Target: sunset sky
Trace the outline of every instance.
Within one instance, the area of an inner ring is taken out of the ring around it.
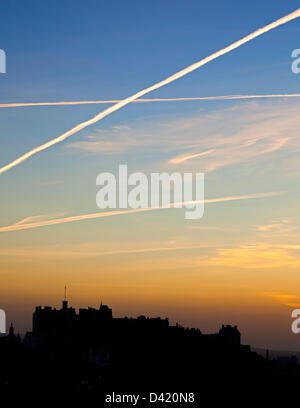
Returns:
[[[300,166],[300,97],[267,99],[132,103],[59,144],[40,153],[0,176],[0,306],[21,333],[31,328],[31,314],[36,305],[60,305],[67,284],[69,303],[75,307],[99,306],[101,301],[112,307],[114,316],[169,316],[171,322],[200,328],[204,332],[216,332],[222,323],[237,324],[241,330],[243,343],[266,348],[300,350],[300,337],[291,333],[291,311],[300,307],[300,210],[299,174]],[[123,1],[110,2],[87,0],[41,2],[31,0],[24,2],[7,2],[1,6],[0,46],[7,54],[7,74],[0,74],[1,103],[106,100],[119,100],[153,84],[297,9],[298,1],[191,1]],[[300,94],[300,75],[291,73],[292,51],[300,47],[300,18],[271,31],[147,96],[147,98],[174,98],[233,95],[278,94]],[[11,232],[1,231],[1,227],[99,212],[96,202],[96,177],[101,172],[117,173],[119,164],[127,164],[130,172],[205,172],[205,200],[247,195],[249,199],[206,203],[203,219],[186,221],[183,209],[172,209],[94,219]],[[104,110],[109,104],[0,108],[0,168],[29,150],[55,137]],[[254,197],[262,193],[275,193],[264,197]]]

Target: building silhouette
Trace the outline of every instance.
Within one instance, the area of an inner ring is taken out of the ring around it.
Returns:
[[[39,346],[56,348],[68,345],[76,347],[89,356],[103,354],[107,357],[108,352],[104,353],[104,349],[109,350],[119,344],[135,344],[141,341],[151,343],[151,347],[158,349],[165,346],[169,342],[197,342],[198,346],[209,347],[230,347],[245,351],[250,351],[250,347],[241,345],[241,335],[237,326],[223,325],[217,334],[203,334],[199,329],[182,327],[178,323],[174,326],[170,325],[168,318],[138,316],[137,318],[114,318],[110,307],[101,303],[99,309],[93,308],[79,309],[78,314],[74,308],[68,306],[68,300],[63,300],[61,310],[47,306],[37,306],[33,314],[32,332],[27,333],[24,340],[26,344],[35,348]]]
[[[115,318],[110,307],[101,303],[99,308],[82,308],[77,311],[69,305],[65,297],[61,308],[57,309],[49,306],[37,306],[33,312],[32,331],[27,332],[22,342],[15,334],[13,325],[11,325],[8,335],[0,338],[0,359],[2,367],[0,375],[0,391],[10,393],[19,390],[22,395],[29,392],[36,397],[39,393],[42,398],[52,393],[70,396],[96,396],[98,402],[110,390],[145,390],[152,391],[158,389],[164,390],[197,391],[201,397],[205,394],[211,399],[220,396],[222,401],[229,396],[230,401],[234,401],[236,389],[243,389],[245,393],[263,391],[270,398],[268,391],[298,385],[300,378],[300,368],[295,358],[268,360],[251,351],[250,346],[241,344],[241,335],[237,326],[223,325],[217,333],[205,334],[196,328],[185,328],[178,324],[172,326],[167,318],[140,316],[136,318]]]

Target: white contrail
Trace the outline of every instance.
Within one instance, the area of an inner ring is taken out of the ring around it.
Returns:
[[[252,95],[226,95],[218,96],[196,97],[163,98],[158,98],[138,99],[131,102],[135,103],[160,102],[173,102],[196,101],[208,101],[231,100],[256,99],[269,98],[299,98],[300,94],[256,94]],[[0,103],[0,108],[26,107],[47,106],[64,106],[75,105],[98,104],[109,104],[118,103],[122,100],[97,100],[95,101],[70,101],[48,102],[43,102],[5,103]]]
[[[165,209],[167,209],[163,207],[155,207],[151,208],[143,208],[131,209],[119,211],[100,212],[96,213],[86,214],[61,218],[53,219],[31,223],[23,223],[22,221],[15,224],[4,227],[0,227],[0,232],[7,232],[16,231],[60,224],[84,220],[99,218],[143,212]],[[205,204],[212,203],[241,200],[269,197],[282,194],[281,192],[268,192],[266,193],[257,193],[253,194],[236,196],[232,196],[209,199],[204,200]],[[203,202],[202,200],[197,200],[193,201],[185,202],[180,203],[181,205],[181,206],[185,206],[191,204],[198,204]],[[176,207],[179,203],[173,203],[171,203],[170,208]]]
[[[106,109],[87,121],[81,123],[57,137],[29,151],[0,169],[0,174],[5,172],[18,165],[32,156],[62,141],[81,130],[99,121],[107,116],[146,94],[151,92],[180,78],[206,64],[256,38],[273,29],[288,22],[300,17],[300,9],[297,9],[296,11],[264,27],[259,29],[245,37],[197,62],[172,75],[165,79],[130,96],[110,107]]]

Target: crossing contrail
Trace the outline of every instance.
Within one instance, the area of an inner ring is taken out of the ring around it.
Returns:
[[[0,232],[7,232],[23,230],[66,223],[85,220],[108,217],[112,216],[130,214],[158,210],[167,209],[163,207],[154,207],[152,208],[142,208],[104,212],[93,213],[67,217],[34,222],[35,223],[27,223],[22,220],[20,222],[4,227],[0,227]],[[246,195],[234,196],[222,197],[210,199],[202,200],[188,201],[190,202],[174,203],[170,204],[170,208],[173,208],[180,204],[184,206],[191,204],[198,204],[204,202],[205,204],[212,203],[241,200],[253,199],[258,198],[269,197],[279,195],[283,193],[279,192],[267,192],[265,193],[258,193]]]
[[[158,98],[138,99],[133,101],[133,103],[163,102],[172,102],[195,101],[208,101],[231,100],[256,99],[271,98],[296,98],[300,97],[300,94],[255,94],[253,95],[226,95],[218,96],[196,97],[163,98]],[[76,105],[99,104],[111,104],[118,103],[122,100],[97,100],[95,101],[70,101],[48,102],[36,102],[4,103],[0,103],[0,108],[26,107],[47,106],[61,106]]]
[[[300,8],[295,11],[280,19],[259,29],[243,38],[197,62],[172,75],[161,81],[134,94],[109,107],[92,118],[79,124],[55,138],[39,146],[32,149],[11,162],[0,169],[0,174],[1,174],[20,164],[32,156],[58,143],[63,141],[67,138],[85,128],[99,121],[114,112],[120,109],[130,103],[153,91],[162,87],[190,73],[202,66],[216,59],[221,56],[226,54],[248,42],[281,25],[300,17]]]

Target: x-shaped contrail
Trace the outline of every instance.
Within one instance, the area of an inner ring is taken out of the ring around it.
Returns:
[[[1,174],[20,164],[32,156],[54,145],[63,141],[72,135],[89,126],[99,121],[114,112],[120,109],[130,103],[153,91],[162,87],[192,72],[202,66],[216,59],[221,56],[226,54],[252,40],[275,28],[295,19],[300,17],[300,9],[297,10],[278,20],[257,30],[256,31],[224,48],[197,62],[170,76],[165,79],[130,96],[111,106],[90,119],[80,123],[71,129],[57,137],[41,145],[34,148],[8,164],[0,168],[0,174]]]

